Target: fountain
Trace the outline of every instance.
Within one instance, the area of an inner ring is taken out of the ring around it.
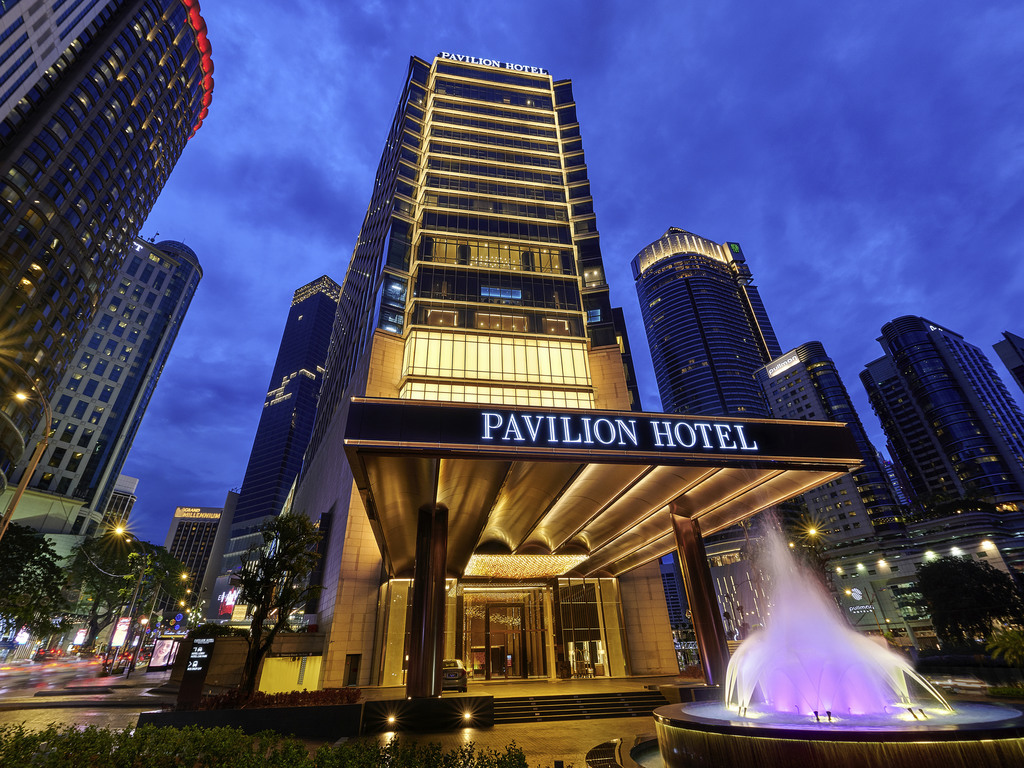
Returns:
[[[763,628],[742,643],[729,662],[723,702],[663,706],[654,712],[662,762],[667,766],[713,766],[717,768],[768,766],[887,768],[947,765],[994,766],[1024,765],[1024,716],[1018,709],[986,704],[949,705],[940,693],[901,655],[852,629],[824,587],[794,561],[778,533],[766,534],[772,612]]]

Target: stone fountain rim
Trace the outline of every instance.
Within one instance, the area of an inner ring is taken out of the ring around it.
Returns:
[[[1024,738],[1024,716],[1018,709],[1000,704],[986,703],[971,706],[1018,712],[1017,716],[991,722],[934,725],[902,723],[889,727],[842,728],[824,723],[818,726],[764,724],[754,721],[739,721],[705,717],[685,711],[698,703],[672,704],[654,709],[653,716],[657,725],[710,733],[755,738],[791,739],[803,741],[876,742],[963,741],[997,740]]]

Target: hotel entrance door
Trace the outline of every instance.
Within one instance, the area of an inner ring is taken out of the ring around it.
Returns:
[[[548,676],[548,645],[550,637],[545,618],[545,598],[550,599],[548,590],[541,588],[515,592],[476,592],[467,587],[464,593],[463,611],[464,648],[469,649],[469,670],[474,679],[481,680],[511,679]]]

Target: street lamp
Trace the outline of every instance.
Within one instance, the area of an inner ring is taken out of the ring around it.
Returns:
[[[14,398],[23,402],[33,399],[40,403],[43,409],[45,421],[42,435],[37,442],[29,462],[10,501],[0,524],[0,541],[8,527],[17,506],[24,493],[33,474],[47,446],[52,423],[52,413],[49,402],[49,398],[42,392],[38,385],[21,366],[9,360],[5,360],[4,365],[9,366],[14,370],[20,373],[30,384],[30,389],[36,393],[34,397],[22,392],[15,393]]]

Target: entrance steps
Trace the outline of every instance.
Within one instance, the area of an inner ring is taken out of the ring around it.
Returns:
[[[641,691],[514,697],[494,698],[494,725],[503,724],[568,720],[650,716],[654,709],[669,703],[658,690],[642,690]]]

